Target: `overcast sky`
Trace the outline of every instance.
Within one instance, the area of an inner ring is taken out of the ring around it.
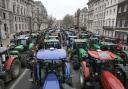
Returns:
[[[42,1],[42,2],[46,8],[48,12],[49,15],[53,15],[52,16],[57,18],[58,19],[62,19],[66,14],[70,14],[73,15],[79,7],[80,9],[88,5],[86,5],[88,1],[89,0],[34,0],[37,1]]]

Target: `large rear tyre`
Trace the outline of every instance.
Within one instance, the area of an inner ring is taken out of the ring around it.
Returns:
[[[0,79],[0,89],[5,89],[4,86],[4,81]]]
[[[13,79],[15,79],[20,75],[21,71],[21,62],[17,59],[15,59],[12,64],[11,67],[11,74]]]

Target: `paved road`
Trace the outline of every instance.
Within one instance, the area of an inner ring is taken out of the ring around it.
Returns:
[[[30,70],[26,69],[22,69],[22,73],[21,74],[17,79],[6,84],[6,89],[30,89],[31,85],[31,84],[28,80],[30,77]]]

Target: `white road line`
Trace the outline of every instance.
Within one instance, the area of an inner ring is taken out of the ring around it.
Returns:
[[[23,77],[23,76],[30,70],[26,69],[24,71],[14,83],[10,88],[10,89],[14,89],[16,86],[20,81]]]

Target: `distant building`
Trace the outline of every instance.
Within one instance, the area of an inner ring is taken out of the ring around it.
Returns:
[[[32,9],[34,2],[33,0],[9,0],[11,1],[10,5],[11,3],[11,14],[10,12],[12,22],[10,23],[13,24],[11,27],[12,28],[11,33],[14,33],[24,31],[30,31],[31,29],[31,22],[30,24],[32,15]]]
[[[79,28],[79,24],[80,14],[80,9],[78,9],[74,16],[74,24],[75,28]]]
[[[117,18],[115,33],[115,37],[118,38],[119,38],[125,41],[125,43],[127,43],[128,45],[128,0],[123,0],[119,2],[118,5],[117,15],[116,20]]]
[[[34,24],[34,30],[41,30],[47,28],[47,15],[48,17],[47,11],[43,4],[42,5],[41,1],[35,1],[34,4],[33,12]],[[40,27],[40,28],[39,29],[39,27]]]
[[[79,23],[79,27],[84,30],[86,30],[87,24],[88,14],[88,10],[86,6],[85,8],[84,8],[80,10]]]
[[[119,0],[107,0],[105,6],[106,4],[105,15],[105,21],[103,29],[104,29],[104,33],[103,31],[104,36],[113,37],[115,37],[115,31],[117,19],[116,20],[117,16],[117,13]]]
[[[11,28],[10,22],[11,18],[10,20],[10,12],[11,12],[10,8],[10,4],[11,0],[0,0],[0,34],[3,39],[7,38],[9,35],[11,31],[11,29],[10,26]]]
[[[89,0],[88,4],[87,2],[88,8],[88,19],[87,24],[88,22],[87,29],[88,31],[95,32],[93,24],[94,23],[93,19],[94,21],[94,0]]]

